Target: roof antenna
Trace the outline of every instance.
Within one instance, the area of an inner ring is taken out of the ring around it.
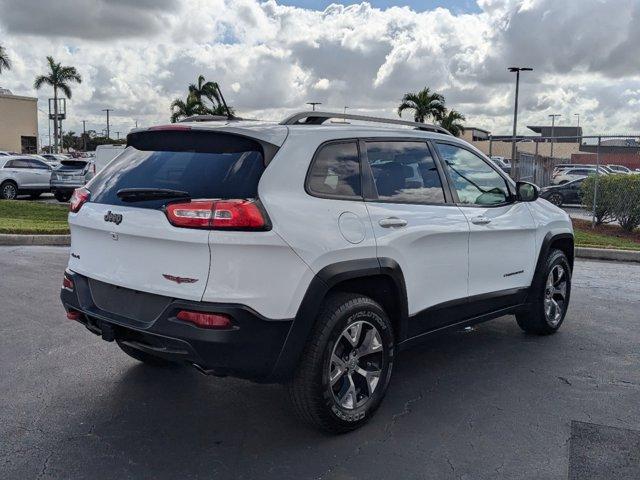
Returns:
[[[216,87],[223,105],[227,113],[227,120],[231,120],[235,119],[234,115],[231,112],[225,100],[221,90],[218,83],[216,81]]]

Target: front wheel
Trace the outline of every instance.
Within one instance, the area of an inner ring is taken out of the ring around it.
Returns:
[[[392,373],[394,353],[394,336],[391,322],[381,306],[370,298],[355,294],[340,293],[331,296],[324,304],[301,358],[300,363],[288,388],[294,409],[299,418],[319,429],[332,433],[342,433],[356,429],[368,421],[379,406],[386,392]]]
[[[532,298],[531,305],[527,311],[520,312],[516,316],[517,324],[526,332],[541,335],[546,335],[554,333],[559,329],[565,318],[569,303],[571,287],[571,269],[566,255],[561,250],[552,250],[549,254],[543,270],[534,281],[531,294]]]

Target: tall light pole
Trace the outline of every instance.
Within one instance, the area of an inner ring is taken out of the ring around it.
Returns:
[[[560,117],[562,115],[558,114],[551,114],[548,116],[552,119],[551,136],[551,146],[550,157],[553,158],[554,143],[555,137],[554,133],[555,129],[555,121],[556,117]]]
[[[580,114],[578,113],[574,113],[574,117],[575,115],[577,118],[577,132],[576,130],[577,143],[580,143],[580,138],[581,138],[579,134],[580,120]]]
[[[82,120],[83,126],[83,148],[85,152],[87,151],[87,147],[86,128],[86,120]]]
[[[518,108],[519,88],[519,80],[521,71],[533,71],[533,68],[529,67],[508,67],[508,71],[513,73],[514,71],[516,74],[516,88],[515,92],[514,115],[513,127],[512,140],[512,145],[511,160],[513,168],[515,172],[516,179],[519,179],[519,166],[518,161],[516,157],[516,143],[517,121]]]
[[[109,114],[111,110],[112,112],[112,109],[103,109],[102,111],[106,112],[107,122],[106,136],[108,141],[110,139],[110,135]]]
[[[572,114],[577,117],[577,127],[581,126],[580,125],[580,115],[581,114],[577,113]]]
[[[312,107],[313,112],[314,111],[316,110],[316,106],[322,104],[322,102],[308,102],[305,104],[313,106]]]

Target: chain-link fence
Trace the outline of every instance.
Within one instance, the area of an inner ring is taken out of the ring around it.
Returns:
[[[541,187],[543,197],[559,206],[571,208],[572,217],[591,222],[593,226],[607,224],[618,225],[623,232],[633,232],[640,224],[640,135],[590,135],[577,137],[517,137],[515,159],[511,159],[512,141],[505,137],[473,142],[478,148],[491,157],[503,159],[510,164],[510,175],[517,180],[529,181]]]

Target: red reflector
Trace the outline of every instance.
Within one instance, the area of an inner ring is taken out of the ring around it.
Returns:
[[[72,280],[65,275],[63,278],[63,288],[70,289],[68,290],[73,290],[74,288],[74,284]]]
[[[223,329],[230,328],[232,324],[230,317],[224,314],[214,313],[208,313],[188,311],[183,311],[178,312],[177,317],[179,320],[189,322],[203,328]]]
[[[265,228],[266,224],[265,218],[257,204],[253,200],[237,199],[231,200],[196,200],[189,202],[169,204],[166,209],[168,219],[172,225],[180,227],[212,229],[260,230]]]
[[[74,213],[78,212],[84,203],[88,201],[90,197],[90,192],[85,188],[79,188],[74,190],[73,194],[70,200],[69,210]]]
[[[81,319],[82,315],[82,313],[77,311],[71,310],[69,311],[68,311],[66,315],[69,320],[72,320],[77,321]]]

